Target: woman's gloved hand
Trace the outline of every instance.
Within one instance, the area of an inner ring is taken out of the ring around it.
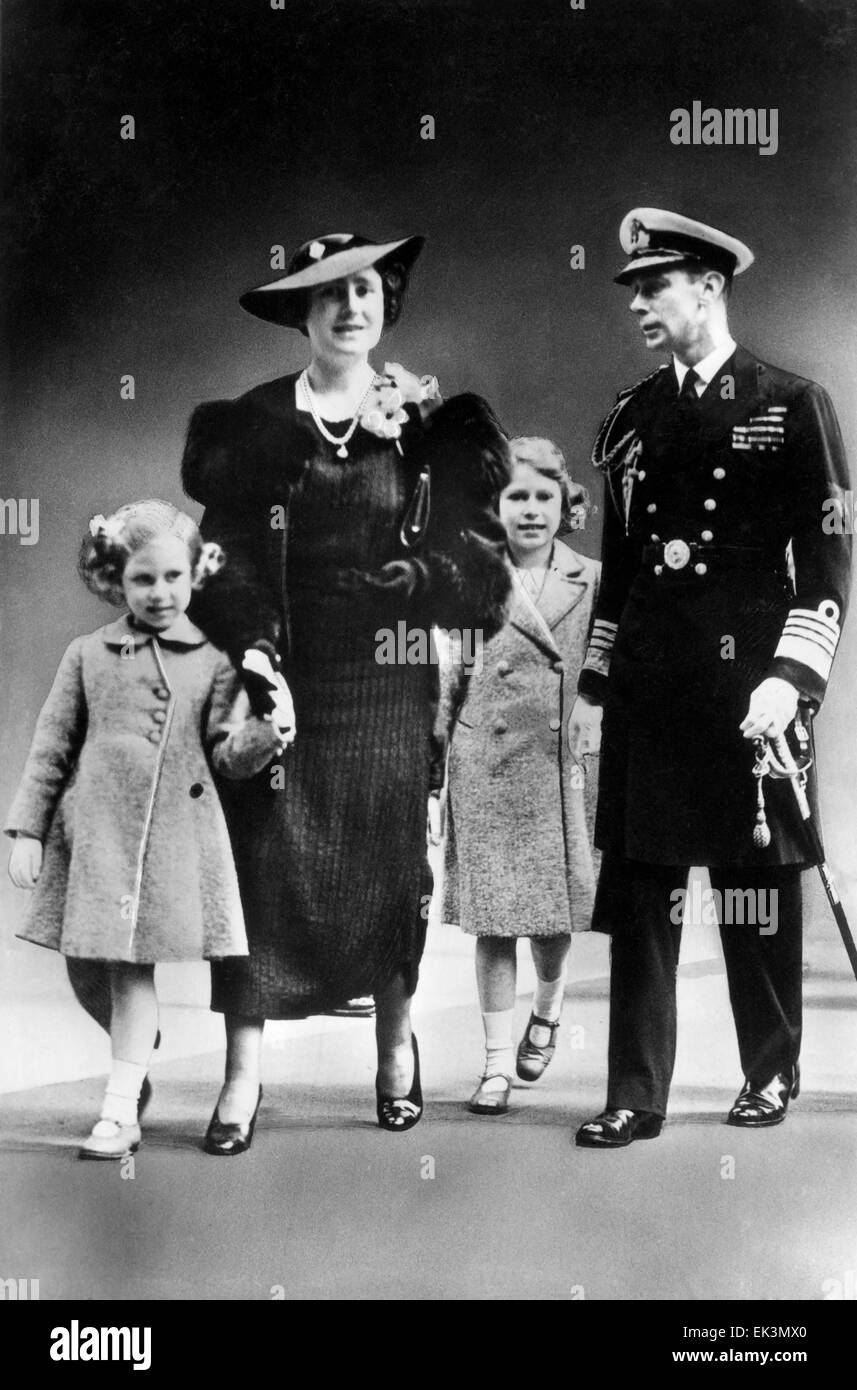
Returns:
[[[276,668],[280,659],[267,642],[245,650],[242,666],[244,681],[253,712],[272,723],[284,747],[289,745],[295,738],[296,730],[295,710],[290,690],[283,676]]]
[[[39,839],[29,836],[17,834],[10,856],[8,868],[9,877],[17,888],[33,889],[41,873],[43,858],[43,845]]]
[[[430,846],[438,846],[443,840],[445,833],[446,809],[446,796],[440,792],[431,792],[428,799],[428,842]]]

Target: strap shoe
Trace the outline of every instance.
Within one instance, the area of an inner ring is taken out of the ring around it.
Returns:
[[[560,1025],[559,1021],[551,1022],[531,1014],[517,1051],[516,1066],[517,1076],[523,1080],[533,1082],[539,1079],[546,1069],[553,1057],[556,1049],[556,1035]],[[531,1030],[535,1027],[549,1030],[549,1041],[542,1045],[536,1044],[531,1037]]]
[[[483,1076],[476,1090],[468,1102],[468,1109],[473,1113],[485,1115],[493,1115],[504,1114],[508,1112],[512,1080],[508,1075],[498,1073],[491,1076]],[[495,1082],[502,1081],[502,1085],[487,1087],[487,1082]]]

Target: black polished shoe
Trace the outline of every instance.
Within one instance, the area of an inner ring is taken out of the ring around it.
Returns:
[[[518,1047],[516,1059],[516,1070],[519,1078],[531,1082],[538,1080],[544,1072],[555,1054],[556,1046],[556,1036],[560,1025],[559,1020],[552,1022],[541,1018],[532,1013]],[[549,1030],[549,1041],[542,1045],[536,1044],[531,1037],[531,1031],[534,1026]]]
[[[797,1062],[789,1072],[778,1073],[764,1086],[755,1086],[747,1079],[725,1121],[731,1125],[750,1128],[769,1127],[782,1123],[786,1116],[789,1100],[798,1098],[800,1088],[800,1070]]]
[[[625,1147],[637,1139],[649,1139],[657,1137],[660,1133],[664,1122],[663,1117],[652,1112],[623,1109],[608,1109],[591,1121],[581,1126],[576,1133],[576,1145],[580,1147],[603,1148]]]
[[[257,1117],[263,1094],[262,1086],[260,1084],[256,1107],[250,1119],[246,1124],[236,1123],[224,1124],[219,1119],[219,1103],[213,1115],[203,1142],[204,1151],[215,1156],[235,1156],[249,1150],[252,1142]]]
[[[423,1099],[421,1090],[419,1056],[416,1037],[412,1034],[412,1046],[414,1066],[414,1075],[411,1089],[406,1098],[385,1098],[381,1094],[376,1073],[376,1112],[379,1126],[389,1131],[402,1132],[411,1128],[419,1122],[423,1113]]]

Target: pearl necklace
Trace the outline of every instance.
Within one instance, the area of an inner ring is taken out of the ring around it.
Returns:
[[[336,453],[339,458],[348,458],[347,445],[357,428],[360,415],[367,400],[374,387],[376,378],[374,370],[368,386],[360,402],[344,435],[336,436],[329,431],[319,415],[312,390],[309,384],[308,372],[306,368],[299,377],[298,385],[316,426],[322,436],[331,444],[338,445]]]

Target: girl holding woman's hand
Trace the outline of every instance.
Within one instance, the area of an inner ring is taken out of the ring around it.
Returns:
[[[228,658],[214,648],[185,615],[193,591],[221,566],[222,556],[215,545],[204,545],[194,520],[168,503],[152,498],[93,519],[81,550],[80,570],[87,585],[101,597],[128,610],[121,618],[70,643],[38,720],[30,752],[4,829],[14,840],[8,870],[15,886],[36,890],[21,937],[63,953],[76,994],[110,1032],[112,1063],[100,1116],[80,1152],[84,1159],[121,1159],[141,1143],[140,1116],[152,1092],[146,1074],[159,1029],[153,965],[163,961],[214,959],[247,954],[246,935],[229,837],[209,764],[229,779],[252,776],[282,752],[288,737],[271,721],[250,717],[247,698]]]

